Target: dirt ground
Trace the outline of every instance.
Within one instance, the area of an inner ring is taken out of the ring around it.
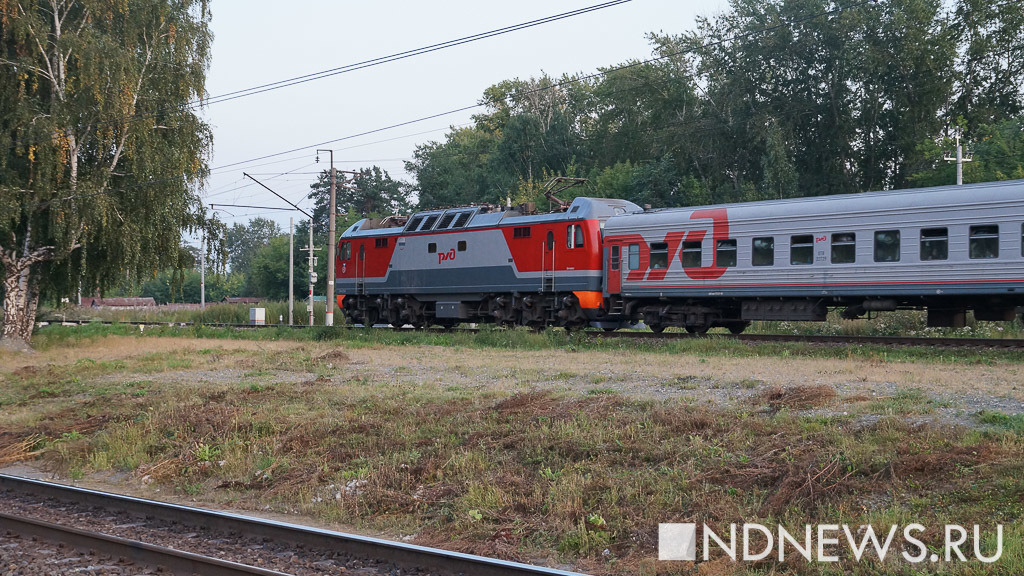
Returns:
[[[29,354],[0,354],[0,370],[12,371],[28,366],[73,364],[87,358],[96,361],[129,361],[144,355],[218,350],[243,351],[267,354],[304,351],[319,357],[344,349],[345,369],[336,371],[331,380],[341,383],[355,378],[403,384],[437,384],[467,388],[485,388],[511,392],[534,389],[583,394],[619,393],[630,397],[659,399],[679,396],[690,401],[722,407],[750,404],[772,387],[825,386],[834,388],[840,400],[824,412],[840,414],[855,404],[888,399],[911,390],[930,401],[926,409],[912,411],[917,420],[971,425],[976,412],[988,410],[1011,414],[1024,413],[1024,365],[1015,363],[961,364],[938,362],[896,362],[858,357],[839,359],[796,357],[727,357],[630,352],[543,350],[538,351],[458,348],[438,346],[401,346],[353,349],[344,345],[211,339],[106,337],[76,346]],[[223,382],[239,380],[245,371],[244,365],[219,369],[167,370],[149,377],[164,381]],[[272,374],[277,381],[301,381],[315,374],[287,371]]]

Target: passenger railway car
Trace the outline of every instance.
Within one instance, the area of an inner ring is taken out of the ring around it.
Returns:
[[[605,256],[605,296],[608,303],[628,316],[639,317],[656,332],[673,325],[698,333],[719,325],[739,333],[753,320],[823,321],[828,307],[844,307],[843,316],[852,319],[872,311],[927,308],[929,326],[963,326],[967,309],[979,320],[1012,320],[1024,296],[1024,180],[964,186],[868,193],[676,209],[636,211],[609,219],[604,230]]]
[[[580,197],[556,213],[534,214],[525,206],[515,209],[486,206],[466,207],[420,212],[408,218],[364,219],[351,226],[340,236],[336,264],[336,290],[339,305],[350,322],[372,325],[379,323],[420,326],[431,324],[450,325],[465,321],[528,325],[538,328],[549,325],[580,327],[604,314],[602,228],[611,217],[641,210],[629,201]]]

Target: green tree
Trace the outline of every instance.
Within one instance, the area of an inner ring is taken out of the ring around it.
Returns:
[[[275,221],[259,217],[250,220],[247,224],[235,223],[226,231],[224,241],[225,248],[228,254],[228,263],[233,273],[248,274],[252,260],[257,251],[268,243],[271,238],[281,235],[282,231],[280,227]]]
[[[256,253],[252,262],[248,282],[249,295],[259,296],[270,299],[283,300],[288,298],[288,258],[289,239],[287,235],[282,235],[272,239]],[[300,300],[307,295],[309,287],[308,276],[308,261],[304,252],[298,252],[308,241],[308,227],[305,237],[296,233],[296,251],[293,270],[294,276],[295,297]],[[317,294],[323,295],[326,284],[326,250],[320,250],[315,270],[318,275],[317,285],[314,289]],[[323,247],[324,243],[319,243],[315,245]]]
[[[1024,179],[1024,115],[990,125],[984,124],[976,128],[971,137],[973,158],[971,162],[965,164],[963,170],[963,179],[965,183],[997,181],[1012,179]],[[937,142],[927,141],[920,148],[924,156],[930,161],[929,165],[911,177],[911,183],[916,186],[934,186],[954,184],[956,180],[956,163],[943,160],[946,152],[954,149],[955,141],[947,138]]]
[[[4,284],[4,321],[0,342],[9,347],[28,346],[41,292],[68,296],[80,286],[87,292],[113,285],[126,276],[149,276],[166,265],[182,267],[189,258],[180,248],[181,233],[207,224],[197,190],[204,178],[211,133],[192,109],[191,103],[203,95],[210,46],[209,11],[206,0],[109,2],[105,0],[0,0],[0,233],[0,255]]]

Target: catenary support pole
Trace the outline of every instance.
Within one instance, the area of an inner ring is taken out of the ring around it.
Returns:
[[[288,324],[293,326],[294,322],[294,218],[290,218],[289,231],[289,269],[288,308]]]

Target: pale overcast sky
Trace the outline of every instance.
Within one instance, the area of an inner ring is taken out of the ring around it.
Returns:
[[[213,175],[205,193],[205,203],[285,207],[283,202],[241,175],[247,172],[310,212],[310,201],[302,202],[317,171],[328,166],[325,153],[317,166],[313,149],[226,168],[219,167],[344,137],[475,104],[487,87],[506,79],[593,72],[599,68],[650,57],[653,51],[645,36],[649,32],[680,33],[694,29],[696,15],[712,16],[727,8],[726,0],[633,0],[626,3],[459,46],[209,106],[203,112],[214,133]],[[600,4],[601,0],[488,2],[464,0],[426,1],[404,0],[347,1],[303,0],[286,4],[264,0],[225,0],[212,3],[214,40],[207,86],[210,96],[218,95],[435,44]],[[409,179],[402,166],[418,144],[441,140],[450,126],[463,126],[478,109],[323,146],[334,149],[335,167],[346,171],[377,164],[397,179]],[[301,214],[242,208],[226,208],[218,213],[227,223],[244,222],[257,215],[274,219],[287,228],[289,216]]]

